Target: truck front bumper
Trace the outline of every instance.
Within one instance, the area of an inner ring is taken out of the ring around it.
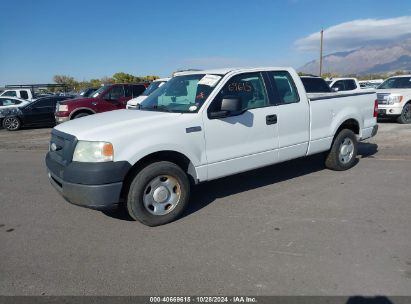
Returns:
[[[56,125],[57,124],[59,124],[70,120],[69,116],[55,116]]]
[[[402,107],[403,108],[401,104],[385,105],[379,104],[378,107],[378,117],[382,117],[397,116],[401,115],[402,111]]]
[[[65,200],[73,204],[80,206],[98,210],[102,210],[113,209],[117,207],[120,201],[120,197],[124,179],[131,165],[127,162],[91,163],[84,163],[72,162],[66,166],[63,166],[50,157],[50,152],[46,157],[46,163],[48,171],[48,176],[51,184]]]

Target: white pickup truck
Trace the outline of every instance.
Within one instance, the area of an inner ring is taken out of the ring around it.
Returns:
[[[377,95],[379,106],[379,117],[389,117],[396,118],[398,122],[403,124],[407,124],[411,123],[411,75],[402,75],[389,78],[382,83],[377,89]]]
[[[2,92],[1,92],[0,96],[7,97],[14,97],[22,99],[31,101],[35,99],[35,98],[31,90],[29,89],[7,89]]]
[[[46,157],[49,178],[52,184],[66,200],[74,204],[96,209],[114,208],[120,203],[125,205],[131,217],[149,226],[165,224],[179,217],[189,202],[190,185],[305,156],[325,152],[325,166],[334,170],[347,170],[355,164],[357,152],[357,142],[375,136],[378,128],[376,118],[378,110],[375,92],[327,95],[308,99],[302,83],[296,72],[290,68],[252,68],[248,69],[222,69],[179,73],[143,101],[138,111],[120,110],[94,115],[59,125],[52,130],[49,152]]]
[[[338,92],[351,92],[360,90],[361,88],[359,81],[355,78],[331,78],[326,80],[327,83],[333,91]]]

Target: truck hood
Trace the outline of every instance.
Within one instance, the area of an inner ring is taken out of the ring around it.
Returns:
[[[411,95],[411,89],[380,89],[376,90],[377,95],[378,94],[380,93],[402,95]]]
[[[159,125],[163,126],[171,123],[182,113],[174,113],[150,111],[130,110],[116,110],[113,111],[92,115],[69,121],[55,127],[56,130],[73,135],[80,140],[98,141],[99,140],[106,141],[122,132],[122,130],[130,129],[156,129]]]

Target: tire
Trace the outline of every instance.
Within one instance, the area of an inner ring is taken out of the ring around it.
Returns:
[[[349,169],[355,165],[358,148],[358,143],[356,137],[353,131],[346,129],[342,129],[337,135],[334,140],[331,148],[327,155],[326,154],[325,165],[326,167],[332,170],[339,171],[343,171]]]
[[[16,131],[20,129],[21,127],[21,122],[19,118],[14,116],[9,116],[11,117],[5,117],[3,120],[2,124],[4,129],[6,129],[9,131]]]
[[[411,103],[407,103],[404,107],[401,114],[397,119],[397,122],[401,124],[410,124],[411,122]]]
[[[75,115],[74,116],[72,119],[77,119],[83,117],[91,115],[89,113],[81,112],[83,113],[79,113]]]
[[[180,217],[188,204],[190,192],[190,183],[187,175],[180,167],[173,163],[166,161],[160,161],[148,165],[138,172],[131,182],[127,197],[127,211],[132,218],[148,226],[156,226],[165,224],[173,221]]]

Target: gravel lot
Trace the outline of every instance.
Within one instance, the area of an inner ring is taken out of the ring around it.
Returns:
[[[361,144],[359,162],[353,169],[343,172],[335,172],[324,169],[321,158],[317,156],[293,161],[195,186],[191,207],[182,219],[162,227],[150,228],[132,221],[122,212],[103,213],[74,206],[65,202],[48,183],[44,161],[50,129],[32,129],[15,132],[0,131],[0,295],[213,295],[217,294],[232,295],[411,295],[411,125],[382,122],[378,135],[367,143]]]

